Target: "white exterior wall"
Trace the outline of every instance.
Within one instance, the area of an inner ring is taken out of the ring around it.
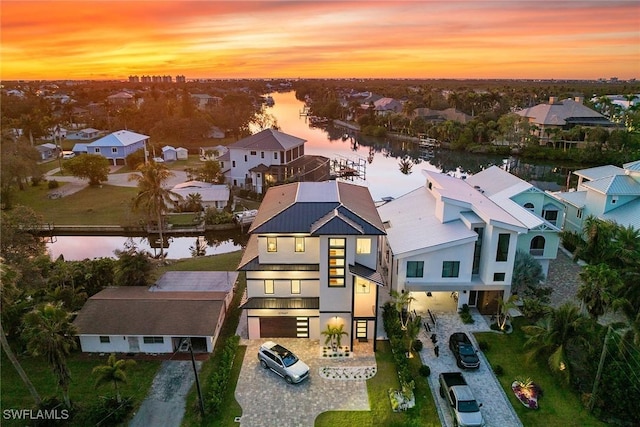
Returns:
[[[518,233],[491,225],[487,225],[485,231],[479,273],[482,281],[486,284],[493,284],[510,286],[512,278],[515,255],[517,248]],[[499,234],[506,234],[510,234],[509,248],[507,257],[507,261],[496,261],[497,247],[499,238]],[[504,281],[498,282],[494,282],[493,277],[494,273],[505,273],[505,277]]]
[[[79,337],[82,351],[94,353],[127,353],[131,352],[129,344],[128,336],[116,335],[109,335],[110,343],[100,343],[100,336],[96,335],[80,335]],[[185,338],[182,336],[163,336],[163,343],[149,344],[144,343],[143,335],[138,336],[139,353],[174,353],[173,339]],[[207,352],[213,352],[214,337],[209,336],[200,338],[206,338],[207,348]],[[217,329],[218,332],[222,323],[219,323]]]
[[[249,176],[249,170],[261,164],[268,166],[281,164],[280,159],[280,152],[271,150],[249,150],[234,148],[229,149],[230,160],[229,165],[231,168],[229,174],[230,181],[233,185],[233,179],[237,180],[238,185],[243,184],[246,177]],[[257,155],[250,155],[251,151],[255,151]],[[265,154],[263,159],[261,153]],[[247,159],[245,162],[245,154]]]
[[[371,250],[369,254],[360,253],[362,254],[355,253],[355,262],[362,265],[375,270],[377,266],[378,246],[378,239],[374,236],[364,236],[360,237],[356,237],[354,240],[354,244],[357,244],[357,239],[369,239],[371,246]]]
[[[256,297],[319,297],[319,283],[318,272],[312,271],[246,271],[247,293],[247,298]],[[291,294],[291,280],[296,279],[301,280],[301,285],[300,294]],[[265,294],[265,289],[264,280],[274,280],[274,294]]]
[[[320,257],[320,239],[316,237],[300,236],[305,238],[305,252],[295,252],[295,238],[292,236],[276,236],[277,252],[267,252],[267,236],[258,236],[258,243],[259,259],[261,264],[317,264]]]

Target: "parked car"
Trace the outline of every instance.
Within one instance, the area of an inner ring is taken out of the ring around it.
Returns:
[[[465,427],[482,427],[487,425],[479,408],[483,406],[477,402],[470,387],[460,372],[446,372],[439,375],[439,393],[441,397],[448,401],[450,411],[454,421],[454,426]]]
[[[277,374],[284,378],[287,383],[291,384],[300,382],[309,377],[309,366],[300,360],[295,354],[284,347],[272,341],[267,341],[259,347],[258,358],[261,366],[266,369],[270,369]]]
[[[451,335],[449,341],[449,347],[455,356],[458,367],[462,369],[475,369],[479,368],[480,362],[477,352],[468,336],[462,332],[456,332]]]
[[[65,159],[70,159],[75,157],[75,153],[72,151],[63,151],[62,154],[62,158]]]

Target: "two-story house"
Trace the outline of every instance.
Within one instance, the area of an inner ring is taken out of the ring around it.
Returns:
[[[382,269],[392,290],[410,292],[417,297],[428,296],[457,295],[458,308],[465,304],[477,308],[482,313],[495,313],[499,297],[508,298],[511,292],[511,281],[519,234],[528,232],[527,225],[464,180],[447,175],[424,170],[426,184],[379,207],[378,211],[385,227],[386,235],[381,254]]]
[[[519,234],[517,242],[517,249],[530,254],[541,264],[543,272],[547,276],[550,261],[556,258],[560,240],[560,228],[563,222],[564,212],[564,206],[557,199],[527,182],[496,166],[493,166],[466,178],[467,182],[516,218],[528,228],[528,232]]]
[[[269,128],[231,144],[227,147],[229,151],[220,158],[221,168],[224,172],[227,182],[235,187],[248,188],[261,193],[269,186],[275,183],[284,181],[294,174],[289,167],[294,161],[304,156],[304,148],[305,140],[279,131],[275,129]]]
[[[126,164],[126,157],[131,154],[139,150],[146,150],[146,143],[150,140],[148,136],[125,130],[121,130],[112,133],[106,136],[86,145],[86,150],[87,154],[97,154],[107,158],[111,161],[113,165],[122,165]]]
[[[593,216],[599,219],[613,221],[623,226],[632,226],[636,229],[640,229],[640,160],[624,164],[622,168],[611,165],[601,166],[572,172],[578,177],[577,187],[572,191],[551,193],[555,198],[563,203],[566,211],[564,218],[563,230],[582,233],[583,222],[588,216]]]
[[[355,340],[367,341],[375,348],[379,288],[383,286],[382,277],[378,270],[378,256],[379,240],[385,231],[368,189],[357,185],[334,181],[293,183],[269,188],[249,231],[250,237],[238,269],[246,272],[247,300],[242,306],[247,315],[248,338],[253,339],[272,337],[293,337],[319,339],[328,326],[342,326],[349,335],[341,342],[352,347]]]

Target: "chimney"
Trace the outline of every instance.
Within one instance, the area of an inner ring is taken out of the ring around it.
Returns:
[[[583,104],[584,100],[585,99],[581,96],[577,96],[573,98],[576,103]]]
[[[553,96],[550,96],[549,99],[549,104],[552,105],[556,103],[557,101],[557,97]]]

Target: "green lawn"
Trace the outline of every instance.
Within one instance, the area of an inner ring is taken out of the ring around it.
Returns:
[[[112,385],[105,385],[98,389],[94,388],[95,378],[91,371],[97,366],[105,363],[108,356],[87,355],[79,353],[74,353],[68,358],[68,363],[72,376],[72,382],[69,390],[71,401],[82,408],[95,402],[102,396],[114,396],[114,390]],[[1,395],[2,409],[29,409],[33,407],[34,402],[25,386],[2,350]],[[21,364],[40,395],[43,399],[54,397],[62,398],[57,382],[50,367],[43,358],[22,355],[18,355]],[[160,361],[136,361],[136,365],[127,370],[128,383],[120,387],[121,395],[132,397],[137,408],[144,399],[155,375],[160,366]],[[12,422],[4,419],[2,425],[24,425],[24,421],[20,422]]]
[[[140,216],[130,210],[130,202],[137,193],[137,189],[132,187],[122,187],[107,185],[99,187],[88,187],[76,193],[57,199],[51,199],[47,197],[49,190],[45,182],[36,187],[30,186],[23,191],[16,191],[14,205],[21,204],[32,208],[42,216],[45,222],[70,225],[125,225],[136,224]],[[59,189],[63,190],[66,183],[62,183]]]
[[[560,383],[557,377],[550,373],[545,361],[528,360],[524,353],[523,346],[526,338],[521,328],[525,323],[523,318],[515,318],[514,323],[514,333],[506,335],[494,333],[475,333],[476,340],[488,343],[490,350],[483,352],[493,367],[500,365],[505,372],[498,378],[518,416],[525,427],[552,426],[604,426],[607,425],[590,416],[580,401],[580,397],[567,387]],[[544,395],[539,401],[539,409],[534,411],[526,408],[516,398],[511,389],[511,383],[517,378],[530,378],[542,387]]]

